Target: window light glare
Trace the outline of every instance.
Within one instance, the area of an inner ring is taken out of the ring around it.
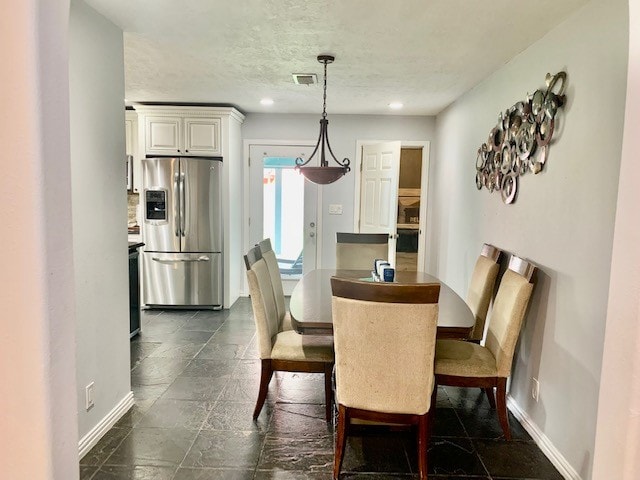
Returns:
[[[392,109],[397,110],[401,109],[403,107],[403,103],[399,102],[392,102],[387,106]]]
[[[260,103],[265,106],[269,106],[274,104],[274,103],[273,99],[269,98],[264,98],[260,100]]]

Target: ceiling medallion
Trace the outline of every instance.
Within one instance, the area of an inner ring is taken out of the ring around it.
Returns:
[[[548,150],[554,132],[556,112],[565,104],[566,99],[564,94],[566,81],[566,72],[560,72],[552,76],[548,73],[545,80],[546,90],[539,89],[523,101],[519,102],[500,114],[497,125],[491,130],[488,140],[478,148],[476,163],[476,185],[479,191],[485,186],[490,192],[499,191],[505,204],[512,204],[517,196],[519,177],[529,171],[537,175],[543,170],[548,156]]]
[[[295,161],[297,170],[304,175],[306,179],[316,184],[331,184],[350,171],[350,159],[344,158],[342,162],[337,160],[331,149],[328,137],[328,123],[326,109],[327,71],[327,65],[335,60],[335,57],[330,55],[319,55],[317,58],[318,62],[323,63],[324,67],[323,111],[320,123],[320,131],[317,143],[313,152],[306,161],[299,157]],[[315,156],[320,149],[320,166],[306,166]],[[330,166],[325,155],[326,149],[338,166]]]

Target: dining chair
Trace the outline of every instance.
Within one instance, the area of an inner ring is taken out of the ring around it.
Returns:
[[[462,340],[439,339],[436,344],[435,371],[437,384],[464,387],[478,387],[484,389],[493,408],[497,408],[498,417],[506,440],[511,439],[506,406],[506,389],[507,379],[510,375],[514,351],[533,288],[531,280],[535,267],[530,263],[513,255],[510,260],[508,269],[503,276],[500,283],[489,322],[485,346]],[[492,394],[495,387],[496,397]]]
[[[329,336],[303,336],[293,330],[279,331],[279,320],[271,284],[270,274],[265,259],[261,257],[260,249],[257,245],[244,256],[255,324],[256,325],[259,354],[261,361],[261,374],[259,392],[253,415],[254,420],[259,416],[267,396],[269,383],[275,371],[315,373],[324,373],[325,387],[326,419],[330,421],[332,410],[332,384],[331,379],[334,362],[333,339]]]
[[[480,343],[483,337],[487,313],[495,285],[499,269],[498,260],[502,251],[491,245],[484,244],[479,257],[476,262],[467,294],[466,302],[475,316],[475,323],[468,340],[473,342]]]
[[[262,258],[265,260],[268,271],[275,301],[278,319],[278,331],[285,331],[293,329],[290,314],[286,310],[283,286],[277,259],[271,245],[270,239],[266,238],[259,242],[258,245]]]
[[[438,313],[439,284],[418,284],[378,283],[331,277],[336,379],[336,400],[338,412],[333,478],[338,478],[344,454],[346,440],[352,419],[399,424],[417,425],[419,469],[421,479],[427,479],[427,447],[436,389],[433,367]]]
[[[336,235],[336,269],[365,270],[371,271],[375,259],[388,259],[388,234],[360,233],[346,233],[338,232]]]

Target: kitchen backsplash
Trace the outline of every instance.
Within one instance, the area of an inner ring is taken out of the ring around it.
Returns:
[[[139,202],[139,193],[128,193],[128,226],[134,226],[138,225],[136,213]]]

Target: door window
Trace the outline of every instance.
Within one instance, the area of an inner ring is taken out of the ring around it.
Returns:
[[[295,158],[289,157],[263,157],[263,238],[271,238],[272,246],[278,260],[281,274],[288,276],[301,276],[303,264],[304,226],[304,177],[295,170]]]

